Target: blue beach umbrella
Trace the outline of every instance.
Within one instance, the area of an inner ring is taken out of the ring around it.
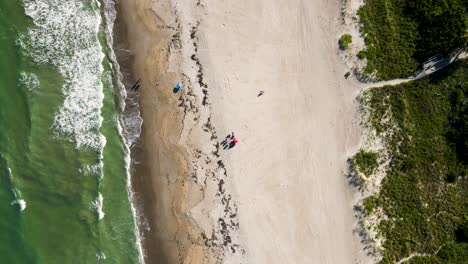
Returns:
[[[180,82],[176,84],[176,87],[178,90],[182,88],[182,84]]]

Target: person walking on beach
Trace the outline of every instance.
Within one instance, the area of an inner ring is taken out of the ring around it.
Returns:
[[[257,96],[258,97],[262,96],[264,94],[264,90],[261,90]]]

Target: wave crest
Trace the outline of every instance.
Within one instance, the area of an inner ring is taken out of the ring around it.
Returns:
[[[85,6],[81,0],[23,0],[26,15],[32,18],[34,26],[30,28],[26,34],[20,36],[18,43],[22,47],[22,51],[32,58],[35,63],[42,64],[50,64],[56,66],[63,79],[62,92],[65,98],[63,104],[57,112],[52,126],[59,135],[66,136],[68,140],[73,141],[77,148],[85,147],[99,150],[103,148],[104,144],[103,136],[98,132],[102,122],[101,111],[104,96],[101,78],[103,70],[102,62],[104,57],[99,41],[98,36],[101,19],[99,12],[91,6]]]

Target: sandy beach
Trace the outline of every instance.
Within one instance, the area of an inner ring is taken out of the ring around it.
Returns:
[[[131,52],[131,80],[141,78],[140,105],[144,123],[133,175],[133,181],[139,209],[144,213],[142,233],[147,263],[369,263],[355,232],[356,220],[353,215],[353,193],[346,179],[346,159],[355,152],[359,142],[358,124],[354,99],[362,85],[352,79],[345,80],[343,74],[347,71],[338,54],[337,40],[340,35],[340,1],[265,1],[222,1],[202,0],[191,2],[144,0],[127,0],[119,4],[119,19],[126,49]],[[234,132],[240,142],[231,149],[225,150],[220,143],[229,132]],[[184,87],[176,94],[172,88],[180,81]]]

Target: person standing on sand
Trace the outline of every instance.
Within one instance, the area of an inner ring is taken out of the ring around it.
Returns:
[[[258,97],[262,96],[264,94],[264,90],[261,90],[257,96]]]

